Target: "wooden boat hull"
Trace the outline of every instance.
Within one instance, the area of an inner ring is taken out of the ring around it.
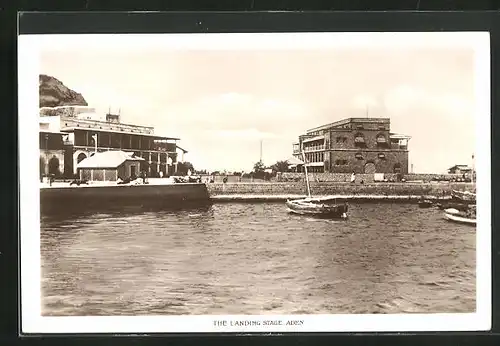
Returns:
[[[470,205],[472,205],[472,203],[470,204],[462,202],[451,202],[447,203],[441,204],[436,204],[437,207],[441,210],[443,210],[451,208],[456,209],[461,211],[465,211],[468,210]]]
[[[348,208],[347,204],[337,205],[330,205],[319,203],[315,203],[308,200],[300,200],[290,201],[290,200],[286,202],[287,209],[291,213],[301,215],[318,216],[316,217],[335,218],[343,219],[347,218],[347,214]]]
[[[445,213],[445,218],[450,221],[458,223],[473,225],[476,225],[476,219],[473,219],[460,216],[456,214]]]
[[[420,208],[428,208],[432,206],[434,204],[430,201],[422,201],[418,202],[419,209]]]

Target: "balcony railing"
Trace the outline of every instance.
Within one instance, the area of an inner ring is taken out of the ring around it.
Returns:
[[[390,149],[391,147],[391,149],[402,150],[408,150],[408,146],[406,145],[402,145],[395,143],[391,143]]]
[[[325,145],[318,145],[314,146],[309,146],[304,148],[305,153],[306,152],[322,150],[325,150]]]

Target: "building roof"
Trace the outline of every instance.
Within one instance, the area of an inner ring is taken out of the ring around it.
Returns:
[[[458,164],[459,165],[455,165],[449,168],[448,170],[452,170],[456,168],[461,169],[471,169],[468,165]]]
[[[48,133],[57,134],[66,135],[69,133],[64,132],[56,131],[48,129],[40,129],[39,132],[42,133]]]
[[[180,138],[171,137],[167,137],[159,135],[151,134],[136,132],[120,131],[104,129],[100,129],[89,127],[63,127],[63,131],[69,132],[73,132],[75,130],[84,130],[92,132],[96,132],[117,133],[131,135],[135,135],[154,138],[172,140],[180,140]]]
[[[83,160],[77,164],[77,168],[91,168],[96,169],[103,168],[101,169],[110,168],[117,168],[126,161],[146,161],[140,157],[133,157],[133,153],[129,152],[119,151],[104,151],[106,152],[97,153],[92,156],[87,158]]]
[[[188,151],[184,149],[177,145],[176,148],[179,149],[185,153],[188,153]]]
[[[358,122],[367,123],[373,123],[390,124],[390,118],[347,118],[341,120],[312,128],[308,130],[307,129],[307,133],[311,132],[330,128],[355,122],[358,123]]]
[[[390,133],[390,138],[393,139],[411,139],[411,136],[406,135],[402,134]]]
[[[292,156],[293,157],[288,158],[286,161],[288,164],[293,165],[299,165],[304,164],[304,162],[297,158]]]

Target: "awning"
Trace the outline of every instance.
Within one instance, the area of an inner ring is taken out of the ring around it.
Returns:
[[[321,135],[317,136],[305,139],[302,141],[303,143],[316,141],[319,140],[324,140],[325,136],[324,135]]]
[[[407,140],[411,139],[411,136],[400,134],[391,133],[390,136],[391,139],[407,139]]]
[[[293,157],[288,158],[286,161],[288,164],[293,165],[301,165],[305,163],[301,160],[297,158],[292,156]]]
[[[387,142],[385,137],[381,136],[379,138],[378,136],[376,140],[377,142],[378,143],[385,143]]]
[[[106,151],[104,152],[100,152],[95,154],[90,157],[86,158],[77,164],[77,168],[97,169],[112,168],[110,169],[116,168],[126,161],[146,161],[140,157],[134,157],[132,152],[116,151]]]

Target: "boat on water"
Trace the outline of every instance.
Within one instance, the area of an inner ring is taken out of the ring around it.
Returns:
[[[345,201],[343,204],[337,204],[335,198],[328,197],[318,198],[312,198],[311,196],[309,179],[304,151],[301,152],[304,160],[304,169],[305,173],[308,197],[294,200],[287,200],[286,204],[288,212],[295,214],[328,218],[343,219],[347,219],[348,205]],[[333,200],[333,204],[326,203]]]
[[[451,194],[452,198],[452,200],[459,202],[466,203],[475,203],[476,201],[476,194],[472,192],[468,191],[464,191],[452,190]]]
[[[444,203],[436,203],[435,205],[438,209],[442,210],[451,209],[456,209],[460,211],[467,211],[470,205],[473,203],[469,204],[461,202],[446,202]]]
[[[329,218],[333,218],[346,219],[347,217],[348,207],[347,203],[339,204],[331,204],[323,203],[319,200],[315,199],[305,198],[304,199],[294,200],[287,200],[286,203],[289,212],[294,214],[315,216]]]
[[[445,218],[450,221],[459,223],[472,225],[476,225],[476,210],[475,206],[470,208],[466,211],[459,210],[453,208],[445,209],[444,214]]]
[[[432,206],[433,206],[433,202],[430,200],[426,199],[422,199],[418,201],[418,204],[419,208],[428,208]]]

